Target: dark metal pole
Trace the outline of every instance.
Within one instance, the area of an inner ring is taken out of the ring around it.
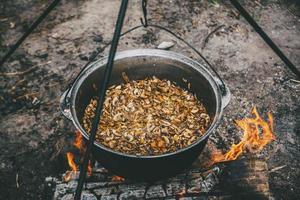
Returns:
[[[22,43],[36,28],[48,15],[56,6],[60,1],[61,0],[53,0],[52,2],[46,9],[33,23],[29,28],[18,40],[9,50],[0,61],[0,67],[6,62],[15,51]]]
[[[296,67],[285,55],[272,40],[263,30],[256,22],[251,16],[241,5],[237,0],[230,0],[230,1],[232,4],[241,14],[255,30],[269,46],[281,59],[292,72],[296,74],[297,77],[300,78],[300,72]]]
[[[115,54],[117,49],[118,43],[120,37],[121,31],[125,16],[127,8],[128,0],[122,0],[115,29],[108,58],[107,66],[106,66],[103,79],[99,84],[100,88],[99,97],[96,108],[95,115],[93,121],[91,130],[87,147],[85,154],[84,159],[80,168],[80,173],[75,195],[75,200],[80,200],[83,186],[85,180],[86,174],[89,158],[90,153],[94,143],[95,137],[98,127],[105,97],[110,77],[112,71]]]

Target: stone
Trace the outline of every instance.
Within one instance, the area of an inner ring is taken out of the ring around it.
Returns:
[[[59,199],[62,200],[73,200],[74,199],[74,195],[72,194],[68,194],[66,195],[65,195],[61,198]],[[57,198],[57,200],[58,200],[58,199]]]
[[[209,174],[201,183],[202,192],[208,193],[209,192],[213,189],[213,187],[219,183],[219,181],[216,177],[215,174]]]
[[[145,192],[146,187],[143,186],[139,187],[133,187],[128,185],[127,187],[123,187],[123,185],[120,189],[122,192],[119,197],[120,200],[133,199],[139,199],[144,198]]]
[[[112,192],[117,190],[116,189],[115,187],[105,187],[107,188],[102,188],[94,189],[93,192],[97,195],[101,196],[104,195],[108,195],[114,193]]]
[[[70,194],[75,192],[77,185],[77,181],[71,181],[67,183],[60,183],[56,185],[56,189],[54,195],[54,199],[61,199],[59,198],[66,194]],[[66,196],[65,198],[67,198]]]
[[[175,45],[176,44],[172,42],[168,42],[164,41],[163,42],[159,44],[157,48],[160,49],[166,50],[169,49]]]
[[[54,197],[58,197],[63,195],[67,193],[67,184],[65,183],[61,183],[63,184],[59,184],[56,186],[56,190],[54,196]]]
[[[207,196],[198,196],[194,197],[181,197],[177,199],[181,200],[208,200]]]
[[[100,200],[118,200],[118,195],[116,194],[112,194],[114,195],[105,195],[101,196]]]
[[[155,198],[159,198],[166,197],[166,194],[162,186],[163,185],[152,185],[154,186],[150,186],[146,193],[145,197],[147,198],[145,199]]]
[[[67,185],[68,189],[72,192],[75,192],[76,189],[78,184],[77,181],[70,181]]]
[[[90,193],[87,191],[83,191],[81,195],[81,200],[97,200],[97,198],[94,194]]]
[[[184,193],[186,192],[185,183],[181,181],[182,182],[173,182],[167,183],[165,187],[166,187],[166,193],[169,197],[170,196],[178,194]]]
[[[187,193],[192,194],[196,193],[196,194],[201,192],[201,182],[204,180],[200,177],[198,178],[196,178],[189,181],[187,185]]]
[[[85,186],[86,189],[93,189],[106,186],[108,184],[105,182],[96,182],[92,183],[86,183]]]
[[[140,198],[144,198],[145,193],[146,189],[146,185],[144,184],[134,184],[132,185],[121,185],[120,184],[119,189],[121,193],[119,199],[123,199],[134,198],[132,199]]]

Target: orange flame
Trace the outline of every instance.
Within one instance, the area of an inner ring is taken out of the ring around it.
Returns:
[[[71,152],[67,152],[67,157],[69,166],[71,167],[72,171],[77,171],[77,167],[74,161],[74,156]]]
[[[252,113],[256,116],[253,118],[247,118],[240,120],[236,120],[237,126],[241,128],[244,132],[242,140],[237,144],[232,145],[230,150],[225,154],[216,153],[212,159],[213,164],[215,163],[227,161],[236,160],[243,152],[246,148],[250,151],[259,151],[263,149],[263,147],[273,140],[275,140],[275,137],[273,133],[273,117],[271,112],[268,112],[268,122],[262,119],[257,110],[255,106],[252,110]]]
[[[125,178],[124,178],[120,176],[115,175],[113,176],[112,176],[111,180],[114,181],[122,182],[125,181]]]
[[[83,141],[81,133],[77,130],[75,133],[76,135],[75,140],[73,144],[77,149],[81,150],[85,149],[83,145],[83,142],[81,141]]]
[[[71,152],[67,152],[67,160],[69,165],[71,169],[71,171],[68,171],[64,177],[65,182],[66,181],[69,181],[70,180],[73,173],[75,173],[76,175],[77,171],[77,167],[75,162],[74,161],[74,156]]]
[[[72,171],[68,171],[64,177],[65,182],[66,181],[69,181],[71,178],[73,173],[75,173],[76,174],[78,169],[75,162],[74,161],[74,155],[70,152],[67,153],[67,158],[69,166],[71,170]],[[81,155],[85,154],[86,148],[83,142],[83,138],[80,132],[78,130],[74,133],[76,134],[74,143],[72,144],[78,149],[79,149]],[[92,175],[92,164],[91,160],[89,160],[87,172],[89,177],[90,176]]]

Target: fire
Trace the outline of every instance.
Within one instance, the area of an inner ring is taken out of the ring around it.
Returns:
[[[125,181],[125,178],[124,178],[120,176],[115,175],[111,177],[113,178],[110,180],[115,181],[121,182]]]
[[[80,152],[85,151],[85,148],[83,144],[83,139],[81,134],[78,130],[74,133],[76,134],[75,140],[73,144],[76,148],[80,150]]]
[[[71,171],[68,171],[64,177],[64,179],[65,181],[69,181],[71,179],[72,175],[77,173],[78,168],[74,160],[74,154],[70,152],[67,152],[67,158],[68,164],[70,168]],[[74,133],[76,134],[75,140],[73,144],[80,152],[81,155],[84,155],[86,148],[83,142],[83,138],[80,132],[78,130]],[[91,176],[92,174],[92,164],[91,160],[89,160],[87,172],[88,176]]]
[[[251,152],[255,151],[259,151],[263,149],[263,147],[275,139],[273,132],[273,117],[271,112],[267,113],[268,117],[268,121],[263,120],[258,112],[255,106],[252,110],[252,114],[256,117],[252,118],[247,118],[235,121],[237,126],[243,130],[244,134],[242,140],[237,144],[233,144],[228,152],[224,154],[218,153],[214,154],[212,160],[213,164],[215,163],[227,161],[236,160],[243,152],[247,148]]]
[[[69,152],[67,152],[67,160],[69,165],[71,169],[71,171],[68,171],[64,177],[65,182],[66,181],[69,181],[70,180],[73,173],[77,174],[75,173],[77,173],[77,169],[78,169],[75,162],[74,161],[74,157],[73,153]]]
[[[77,171],[77,167],[74,161],[74,156],[71,152],[67,152],[67,157],[68,163],[72,171]]]

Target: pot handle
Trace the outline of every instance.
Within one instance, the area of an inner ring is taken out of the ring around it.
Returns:
[[[229,103],[231,94],[229,89],[224,82],[220,76],[214,68],[202,54],[192,45],[186,41],[181,37],[167,28],[164,27],[159,25],[149,24],[147,24],[143,26],[146,27],[152,27],[160,29],[170,34],[177,39],[182,42],[196,53],[205,63],[201,63],[207,68],[214,73],[214,78],[221,92],[222,98],[222,108],[225,108],[228,104]]]
[[[214,72],[215,76],[214,75],[215,80],[217,83],[221,92],[222,98],[222,108],[225,108],[228,104],[230,100],[230,91],[220,76],[217,72],[204,56],[194,47],[178,35],[167,28],[164,27],[159,25],[144,23],[142,21],[142,25],[139,25],[129,29],[121,34],[121,37],[137,29],[151,27],[160,29],[170,34],[174,37],[182,42],[194,51],[205,63],[203,63],[206,68],[209,68],[211,72],[212,71]],[[72,117],[70,107],[70,92],[72,88],[74,83],[83,72],[87,70],[88,67],[103,50],[111,44],[110,40],[105,46],[98,50],[97,49],[97,53],[93,55],[80,71],[76,77],[73,80],[69,86],[69,87],[62,95],[60,101],[60,107],[61,111],[65,117],[71,120],[72,120]]]
[[[142,0],[142,6],[143,18],[140,18],[141,23],[143,27],[147,28],[148,27],[154,27],[165,31],[173,36],[177,39],[181,41],[186,45],[192,49],[198,56],[202,58],[202,59],[209,67],[214,73],[216,75],[215,80],[217,83],[221,92],[222,98],[222,108],[225,108],[228,104],[230,100],[230,91],[228,87],[226,86],[224,82],[220,76],[210,63],[208,61],[195,47],[186,41],[181,37],[177,34],[166,28],[162,26],[154,24],[150,24],[148,23],[147,12],[147,0]],[[127,31],[130,32],[135,29],[137,28],[132,28],[132,30]]]
[[[72,120],[73,120],[70,107],[71,103],[70,105],[70,93],[71,87],[70,87],[61,95],[60,102],[60,108],[61,112],[67,119]]]
[[[222,107],[222,109],[226,108],[230,101],[231,97],[231,93],[229,89],[222,80],[221,80],[217,77],[215,77],[215,81],[216,81],[221,92],[222,98],[222,103],[221,101]]]

